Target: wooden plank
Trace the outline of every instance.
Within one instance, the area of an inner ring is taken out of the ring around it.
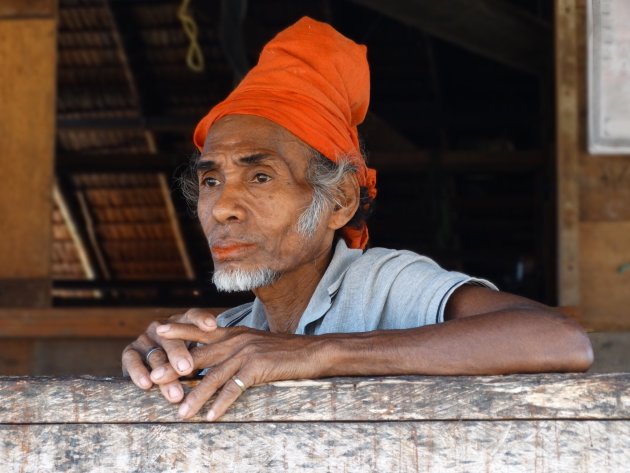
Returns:
[[[309,423],[110,425],[0,425],[0,470],[38,472],[77,471],[147,471],[158,472],[257,471],[360,472],[418,471],[431,472],[457,471],[476,472],[485,471],[513,473],[556,472],[589,473],[599,471],[609,473],[626,472],[630,457],[630,422],[578,421],[454,422]]]
[[[603,221],[630,221],[630,158],[626,156],[584,156],[582,160],[580,182],[580,220],[592,222]],[[588,247],[583,250],[589,251]]]
[[[427,169],[436,159],[440,166],[450,171],[468,173],[500,173],[515,174],[539,171],[543,164],[543,154],[539,151],[480,152],[462,151],[450,151],[438,153],[427,151],[403,152],[375,152],[369,154],[369,164],[380,172],[397,171],[422,171]]]
[[[630,330],[630,221],[622,222],[583,222],[580,226],[580,237],[582,249],[580,257],[580,268],[581,304],[582,322],[588,326],[599,331],[610,330]]]
[[[441,420],[446,421],[516,419],[544,420],[555,419],[610,420],[630,420],[630,373],[618,374],[556,374],[466,377],[425,377],[341,378],[277,382],[248,389],[221,419],[226,422],[382,421],[390,420],[418,421]],[[167,423],[178,422],[177,407],[168,403],[156,388],[144,392],[124,378],[0,378],[0,423]],[[204,422],[203,415],[197,415],[192,422]],[[186,390],[195,385],[197,381],[188,381]]]
[[[33,341],[29,339],[13,339],[9,340],[0,340],[0,376],[22,375],[32,373],[33,353]]]
[[[165,319],[174,314],[182,313],[187,309],[177,308],[121,308],[117,307],[107,308],[52,308],[46,309],[32,308],[0,309],[0,338],[39,337],[105,337],[114,338],[137,337],[152,321]],[[567,317],[580,321],[579,311],[573,307],[561,307],[556,309]],[[227,309],[225,307],[207,308],[217,315]]]
[[[0,247],[0,279],[46,280],[50,278],[51,262],[52,188],[55,129],[56,25],[54,19],[0,20],[0,102],[2,106],[2,126],[0,130],[0,167],[4,184],[0,187],[0,213],[2,217]],[[20,291],[22,297],[13,298],[13,293],[3,297],[1,302],[6,305],[16,305],[24,298],[28,304],[50,305],[50,289],[49,284],[45,288],[36,287],[31,290],[26,286]]]
[[[0,19],[13,18],[29,18],[52,17],[55,15],[57,0],[3,0],[0,3]]]
[[[88,373],[94,376],[118,376],[122,375],[121,362],[121,355],[124,347],[136,338],[58,338],[22,338],[0,339],[0,376],[52,375],[57,376],[79,376]]]
[[[578,82],[583,72],[578,66],[580,53],[577,42],[580,32],[578,28],[578,0],[555,0],[555,61],[556,83],[556,119],[557,139],[556,146],[557,186],[557,203],[558,301],[560,305],[579,306],[580,300],[579,271],[578,261],[579,253],[579,137]]]
[[[522,10],[494,0],[443,0],[438,2],[430,0],[352,0],[353,2],[367,7],[407,25],[418,28],[441,39],[473,52],[502,63],[532,73],[541,73],[546,69],[548,56],[548,41],[550,37],[550,28],[544,22]]]
[[[54,308],[47,309],[25,308],[23,309],[0,309],[0,336],[4,338],[21,337],[127,337],[137,337],[153,320],[163,320],[174,314],[183,313],[187,309],[169,308]],[[215,308],[216,313],[220,313],[224,308]]]

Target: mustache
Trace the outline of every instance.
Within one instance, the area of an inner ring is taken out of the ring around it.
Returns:
[[[251,244],[256,242],[251,239],[245,236],[234,235],[227,232],[223,232],[207,236],[207,241],[210,248],[218,244],[226,243],[233,244]]]

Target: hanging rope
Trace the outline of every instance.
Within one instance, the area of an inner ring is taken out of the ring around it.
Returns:
[[[204,57],[198,42],[198,30],[197,25],[188,8],[189,6],[190,0],[182,0],[177,15],[182,24],[183,30],[190,42],[186,57],[186,63],[189,69],[196,72],[202,72],[204,69]]]

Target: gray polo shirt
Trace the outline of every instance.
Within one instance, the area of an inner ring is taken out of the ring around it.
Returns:
[[[406,250],[394,250],[382,248],[372,248],[366,251],[348,248],[342,239],[337,243],[332,260],[314,293],[297,326],[296,334],[316,335],[330,333],[363,332],[384,329],[406,329],[443,322],[445,306],[451,294],[463,284],[472,283],[498,290],[493,284],[486,280],[471,277],[462,273],[444,270],[431,259]],[[220,327],[243,326],[269,331],[263,304],[257,298],[252,302],[231,309],[217,316],[217,322]]]

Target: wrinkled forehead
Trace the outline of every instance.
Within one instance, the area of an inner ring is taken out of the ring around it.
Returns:
[[[301,160],[310,158],[312,151],[305,143],[281,126],[267,119],[251,115],[229,115],[222,118],[211,127],[205,141],[202,156],[209,155],[255,152],[264,152],[276,154]]]

